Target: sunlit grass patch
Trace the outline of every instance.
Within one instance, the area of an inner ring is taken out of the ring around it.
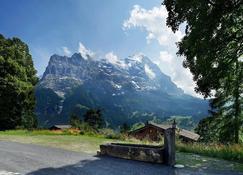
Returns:
[[[75,131],[75,133],[72,129],[70,130],[59,131],[41,130],[35,130],[31,131],[23,130],[17,130],[1,131],[0,134],[0,140],[7,141],[11,141],[15,142],[35,144],[54,147],[74,151],[90,153],[96,153],[99,149],[99,145],[112,142],[133,143],[144,143],[137,140],[132,139],[128,139],[125,135],[120,140],[121,136],[117,137],[114,133],[109,133],[111,132],[101,134],[89,133],[83,133],[83,135],[80,135],[79,132]]]
[[[82,135],[78,134],[75,132],[68,130],[61,131],[39,130],[28,131],[26,130],[11,130],[9,131],[1,131],[0,134],[0,140],[9,141],[11,141],[23,143],[28,143],[41,145],[48,146],[70,150],[74,151],[90,153],[94,153],[99,149],[99,145],[102,144],[110,142],[115,142],[118,140],[109,139],[105,138],[102,136],[96,137],[98,136]]]
[[[221,158],[226,160],[230,160],[237,161],[243,163],[243,145],[241,144],[224,145],[220,144],[208,144],[198,143],[186,144],[179,142],[178,141],[176,146],[178,151],[183,152],[194,153],[211,157]]]

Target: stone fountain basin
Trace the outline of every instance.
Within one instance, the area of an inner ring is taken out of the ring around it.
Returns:
[[[140,144],[132,144],[114,143],[110,143],[106,144],[100,145],[100,152],[98,152],[98,155],[105,155],[120,158],[134,160],[149,162],[156,163],[163,163],[164,161],[163,156],[164,158],[164,150],[163,146],[144,145]]]

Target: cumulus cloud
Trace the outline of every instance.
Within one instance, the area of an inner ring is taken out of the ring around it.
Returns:
[[[171,77],[173,82],[175,83],[187,93],[193,95],[193,96],[202,97],[201,95],[195,93],[197,92],[194,91],[195,83],[192,79],[193,78],[192,75],[189,70],[182,67],[182,58],[174,56],[174,55],[166,51],[161,51],[160,54],[159,58],[155,60],[155,63],[160,67],[162,71]]]
[[[126,65],[123,60],[120,59],[117,55],[112,52],[109,52],[106,54],[105,55],[106,60],[114,65],[121,66],[119,67],[125,68],[126,66]]]
[[[143,8],[138,5],[135,5],[130,13],[130,15],[129,19],[125,20],[123,24],[123,29],[125,30],[130,29],[134,27],[137,27],[143,29],[147,32],[147,36],[146,38],[148,43],[150,43],[150,41],[154,39],[158,41],[160,45],[169,46],[175,42],[180,40],[183,36],[183,34],[181,31],[177,31],[175,35],[166,25],[167,12],[164,6],[156,7],[152,8],[151,10],[147,10]]]
[[[114,52],[110,52],[106,54],[105,57],[109,62],[113,63],[113,64],[118,62],[119,60],[118,56],[113,53]]]
[[[62,47],[63,52],[65,56],[70,56],[71,55],[71,51],[66,47],[64,47],[66,46]]]
[[[84,43],[79,42],[79,46],[78,51],[82,56],[83,58],[88,59],[90,57],[91,58],[95,56],[95,53],[92,51],[86,48],[83,44]]]
[[[172,62],[173,64],[173,58],[174,60],[173,55],[172,56],[169,52],[165,51],[161,51],[160,54],[160,59],[162,62],[166,62],[171,64]]]
[[[152,9],[147,10],[136,4],[131,11],[128,19],[124,21],[123,26],[123,30],[128,30],[132,28],[138,28],[147,33],[146,39],[148,44],[153,40],[157,42],[162,48],[160,52],[158,53],[159,57],[154,60],[156,64],[160,67],[161,70],[172,78],[172,81],[176,83],[178,87],[182,88],[186,93],[196,96],[200,96],[194,92],[195,83],[192,81],[192,76],[189,70],[183,68],[182,64],[183,58],[176,56],[177,48],[175,43],[181,40],[184,35],[182,31],[178,30],[175,34],[166,25],[167,12],[164,6],[157,7],[153,7]]]

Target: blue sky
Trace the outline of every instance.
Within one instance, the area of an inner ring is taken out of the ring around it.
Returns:
[[[1,0],[0,5],[0,33],[7,37],[18,37],[28,44],[33,58],[35,67],[40,75],[43,73],[51,55],[56,53],[62,55],[68,55],[80,51],[80,47],[94,53],[98,57],[106,57],[107,55],[119,58],[123,58],[136,53],[141,52],[150,57],[152,61],[159,65],[162,71],[171,77],[173,81],[187,93],[194,95],[193,89],[194,85],[192,81],[189,71],[182,68],[181,64],[183,59],[176,56],[176,50],[175,42],[179,40],[183,35],[183,31],[179,31],[177,34],[173,34],[169,28],[165,26],[165,21],[167,13],[164,7],[161,7],[161,0]]]

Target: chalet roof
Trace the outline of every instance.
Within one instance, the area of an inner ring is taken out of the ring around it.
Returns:
[[[199,138],[201,136],[193,132],[183,129],[179,129],[179,135],[183,137],[189,138],[189,139],[197,141]]]
[[[158,124],[157,124],[153,122],[147,122],[145,126],[137,129],[137,130],[132,131],[129,133],[134,134],[149,127],[149,126],[154,127],[158,129],[163,132],[163,131],[167,129],[172,128],[172,125]],[[176,131],[177,134],[182,137],[188,138],[192,140],[197,141],[199,138],[201,136],[195,133],[184,129],[179,129],[181,128],[176,127],[177,130]]]
[[[153,122],[148,122],[147,125],[152,125],[156,127],[160,128],[164,130],[168,129],[172,127],[172,125],[161,124],[157,124]]]
[[[152,122],[147,122],[146,125],[135,130],[128,132],[131,134],[133,134],[145,129],[149,127],[154,127],[155,128],[163,131],[171,127],[170,125],[157,124]]]
[[[56,128],[63,129],[67,129],[71,128],[71,125],[52,125],[54,126],[50,127],[51,128],[55,127]]]

